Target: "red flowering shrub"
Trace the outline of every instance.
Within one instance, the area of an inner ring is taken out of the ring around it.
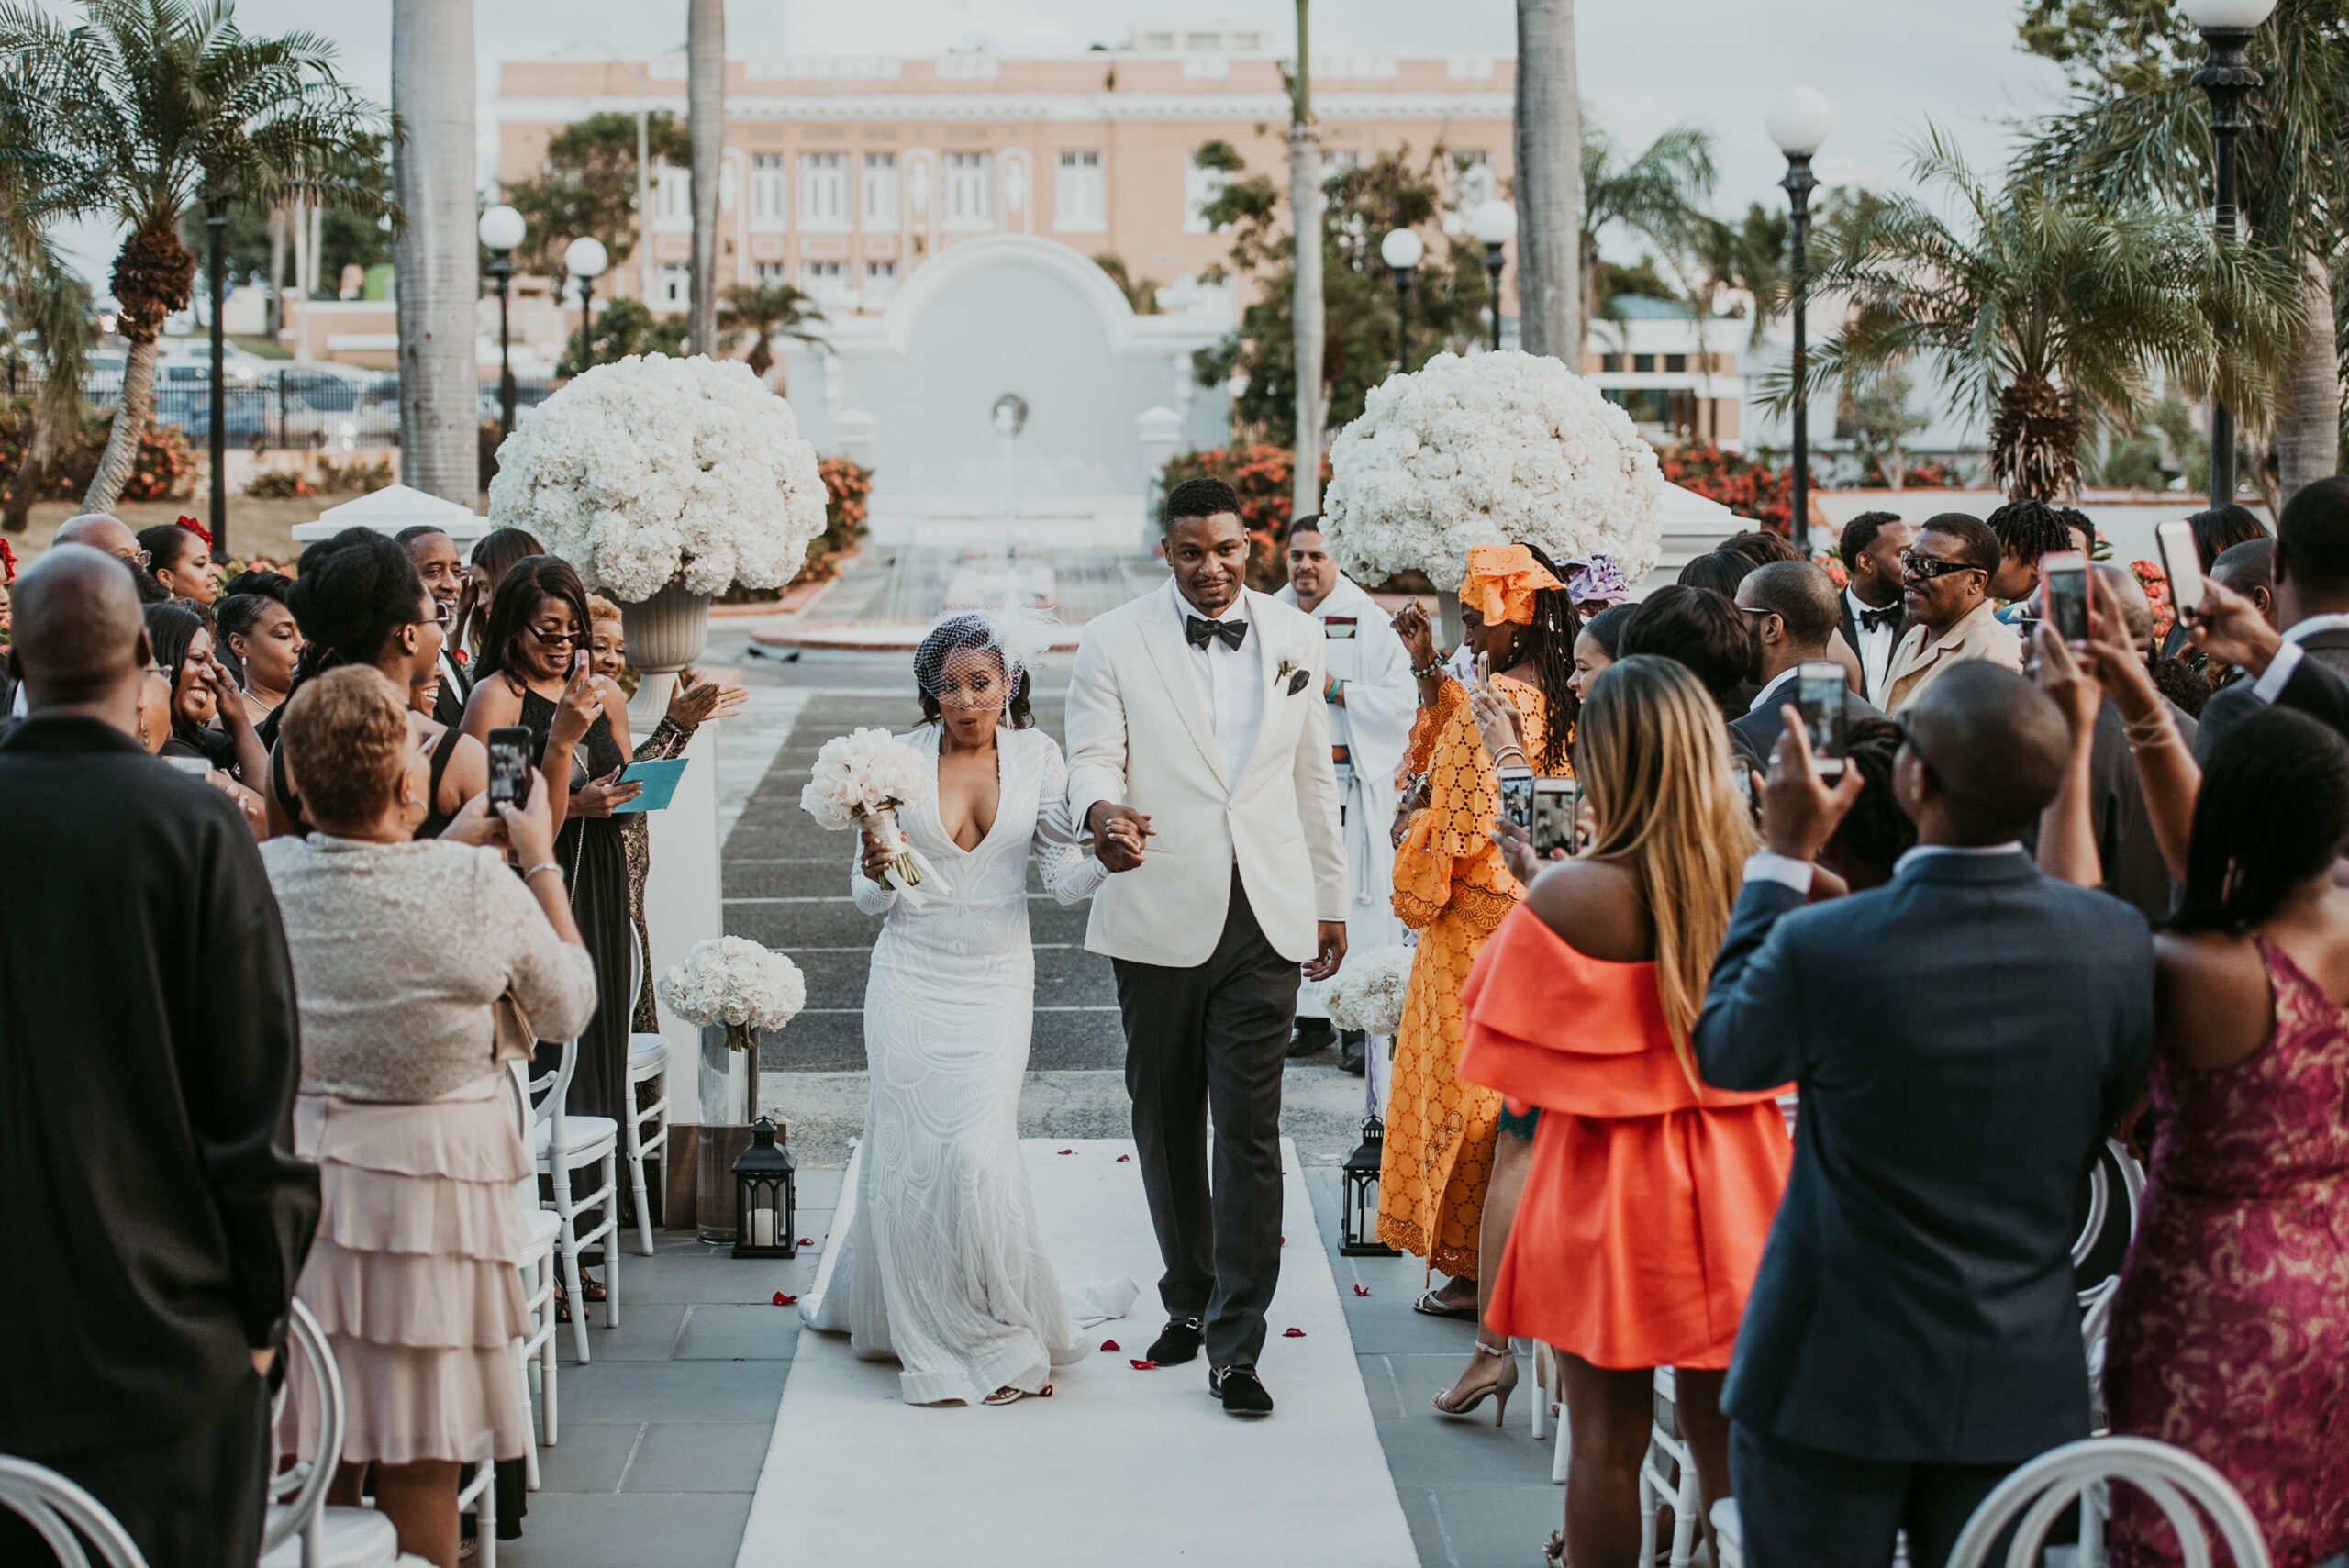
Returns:
[[[1792,506],[1792,468],[1774,469],[1709,442],[1697,441],[1659,451],[1663,477],[1672,483],[1718,502],[1782,535],[1788,535]],[[1819,485],[1814,474],[1811,483],[1814,493]]]
[[[2153,561],[2140,559],[2130,562],[2130,570],[2145,593],[2153,612],[2154,645],[2158,648],[2166,637],[2176,619],[2168,577],[2164,569]]]

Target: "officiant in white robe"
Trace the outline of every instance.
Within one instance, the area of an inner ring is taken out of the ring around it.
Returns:
[[[1350,879],[1348,912],[1349,951],[1357,958],[1375,950],[1403,946],[1407,930],[1392,910],[1393,851],[1390,829],[1397,806],[1396,773],[1406,751],[1419,700],[1407,651],[1391,630],[1390,617],[1365,591],[1341,573],[1326,551],[1316,516],[1292,525],[1286,544],[1290,583],[1275,596],[1320,620],[1325,634],[1327,705]],[[1364,1059],[1375,1104],[1384,1106],[1387,1066],[1386,1040],[1368,1042]],[[1308,980],[1298,989],[1298,1018],[1328,1018],[1319,984]]]

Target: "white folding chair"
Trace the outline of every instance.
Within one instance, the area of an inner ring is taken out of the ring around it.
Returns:
[[[1660,1507],[1669,1507],[1674,1516],[1669,1568],[1687,1568],[1693,1559],[1700,1506],[1698,1474],[1689,1445],[1676,1430],[1676,1381],[1672,1368],[1658,1367],[1653,1375],[1655,1407],[1649,1444],[1639,1471],[1639,1493],[1642,1526],[1641,1563],[1653,1563],[1656,1540],[1656,1517]],[[1673,1412],[1674,1419],[1667,1425],[1665,1412]]]
[[[1713,1528],[1716,1568],[1744,1568],[1742,1543],[1742,1519],[1735,1497],[1722,1497],[1714,1504],[1709,1516]]]
[[[2003,1561],[2004,1568],[2032,1568],[2041,1562],[2046,1536],[2067,1507],[2091,1487],[2126,1482],[2145,1493],[2162,1510],[2176,1534],[2184,1568],[2210,1568],[2211,1553],[2201,1517],[2207,1516],[2237,1568],[2271,1568],[2271,1560],[2254,1517],[2227,1480],[2207,1462],[2181,1449],[2134,1436],[2084,1439],[2049,1451],[2014,1471],[1986,1497],[1964,1528],[1949,1556],[1947,1568],[1987,1568],[1995,1540],[2011,1524],[2016,1531]]]
[[[525,1256],[519,1263],[527,1320],[525,1336],[518,1345],[518,1364],[526,1408],[529,1403],[530,1367],[535,1357],[539,1374],[541,1439],[547,1447],[557,1441],[558,1320],[555,1306],[558,1245],[562,1221],[554,1211],[540,1207],[535,1173],[520,1182],[517,1194],[529,1234]],[[533,1134],[528,1073],[521,1062],[510,1062],[508,1074],[519,1132],[527,1148]],[[536,1491],[540,1484],[535,1444],[525,1454],[529,1488]]]
[[[657,1152],[665,1167],[669,1126],[668,1077],[671,1045],[662,1033],[631,1032],[629,1037],[629,1051],[627,1087],[629,1113],[626,1125],[627,1158],[630,1169],[640,1254],[653,1256],[654,1246],[648,1198],[647,1161]],[[647,955],[641,943],[631,940],[632,976],[629,993],[631,1011],[647,981]],[[639,1084],[655,1084],[651,1104],[640,1106],[636,1101]]]
[[[384,1568],[398,1557],[397,1531],[387,1518],[372,1507],[331,1506],[324,1500],[339,1463],[346,1426],[345,1399],[335,1358],[324,1334],[307,1307],[297,1299],[291,1305],[285,1374],[276,1399],[280,1411],[294,1394],[295,1377],[307,1376],[314,1385],[319,1411],[312,1453],[271,1478],[260,1568]]]
[[[90,1568],[76,1530],[94,1546],[106,1568],[147,1568],[144,1557],[122,1526],[98,1500],[72,1480],[32,1461],[0,1455],[0,1506],[20,1516],[40,1535],[61,1568]]]
[[[475,1462],[473,1480],[459,1491],[458,1515],[472,1514],[475,1520],[476,1561],[480,1568],[496,1568],[497,1554],[495,1468],[494,1434],[484,1432],[478,1440],[482,1457]]]
[[[565,1041],[559,1067],[553,1073],[527,1080],[532,1101],[531,1151],[537,1173],[550,1177],[554,1194],[551,1207],[561,1221],[559,1247],[573,1312],[575,1352],[582,1364],[591,1361],[585,1324],[587,1303],[581,1285],[578,1260],[584,1246],[603,1241],[606,1328],[616,1328],[619,1323],[618,1163],[618,1128],[610,1118],[568,1115],[564,1105],[578,1060],[578,1040]],[[583,1195],[573,1193],[571,1172],[600,1164],[601,1185]],[[600,1209],[601,1217],[589,1230],[580,1231],[579,1217],[589,1209]]]

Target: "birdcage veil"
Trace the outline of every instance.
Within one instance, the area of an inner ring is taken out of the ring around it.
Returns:
[[[1050,647],[1061,623],[1037,612],[989,609],[949,612],[935,620],[915,651],[913,665],[918,685],[933,702],[939,699],[948,665],[957,655],[974,651],[991,651],[1000,661],[1007,686],[1007,701],[1020,690],[1023,676],[1032,679],[1038,661]]]

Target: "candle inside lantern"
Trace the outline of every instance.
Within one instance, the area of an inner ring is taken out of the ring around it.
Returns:
[[[763,1205],[751,1212],[751,1242],[755,1246],[763,1248],[776,1246],[776,1212],[771,1206]]]

